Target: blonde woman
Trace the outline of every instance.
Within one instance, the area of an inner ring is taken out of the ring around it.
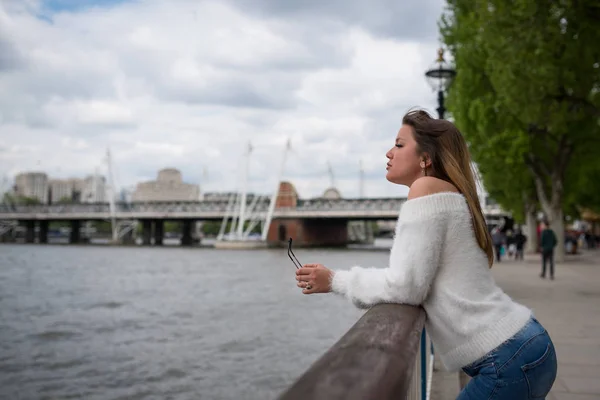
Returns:
[[[467,145],[459,130],[449,121],[435,119],[425,112],[418,110],[405,115],[393,146],[387,153],[387,181],[410,187],[408,199],[401,208],[388,268],[372,268],[354,267],[349,270],[331,270],[320,264],[307,264],[297,271],[297,284],[305,294],[333,292],[347,297],[359,308],[368,308],[379,303],[398,303],[423,306],[427,315],[426,327],[444,367],[451,371],[462,370],[472,378],[459,395],[458,400],[497,400],[544,399],[550,390],[556,377],[557,361],[555,350],[547,331],[533,316],[530,309],[515,302],[496,285],[490,270],[494,260],[493,244],[479,203]]]

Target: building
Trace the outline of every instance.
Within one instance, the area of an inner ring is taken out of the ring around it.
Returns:
[[[81,195],[81,203],[104,203],[108,201],[108,197],[106,195],[106,180],[104,176],[96,175],[92,175],[86,177],[83,181],[83,189]]]
[[[335,187],[331,187],[327,189],[326,189],[324,193],[324,194],[320,197],[324,199],[335,200],[340,199],[342,198],[341,194],[338,189],[334,188]]]
[[[40,172],[26,172],[17,174],[15,178],[15,185],[14,189],[16,196],[39,200],[40,203],[45,204],[48,202],[48,197],[49,187],[47,174]]]
[[[68,180],[60,179],[50,179],[49,182],[49,203],[57,203],[65,201],[70,203],[72,200],[72,194],[73,190],[72,185]]]
[[[76,178],[70,178],[68,179],[53,179],[49,180],[49,192],[48,203],[54,204],[62,202],[77,203],[82,202],[82,196],[85,186],[84,180]]]
[[[200,189],[198,185],[183,183],[181,172],[173,168],[166,168],[159,171],[156,181],[141,182],[137,184],[132,196],[132,202],[149,202],[172,201],[196,201],[199,199]]]

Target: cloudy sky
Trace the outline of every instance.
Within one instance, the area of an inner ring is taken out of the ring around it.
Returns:
[[[271,192],[279,170],[285,142],[290,137],[292,148],[285,166],[284,179],[292,181],[303,198],[319,195],[329,186],[328,162],[333,170],[336,185],[344,197],[358,197],[360,160],[365,170],[365,195],[372,197],[405,195],[407,189],[385,182],[386,151],[391,147],[403,114],[415,105],[434,111],[437,99],[422,75],[435,59],[439,38],[437,23],[444,6],[443,0],[328,0],[130,0],[0,0],[0,177],[11,179],[18,171],[43,170],[53,177],[84,177],[98,168],[105,175],[104,153],[111,148],[117,186],[129,188],[141,181],[154,179],[159,168],[178,167],[187,182],[200,184],[204,191],[234,190],[241,180],[244,153],[250,140],[253,148],[249,171],[249,189],[258,192]]]

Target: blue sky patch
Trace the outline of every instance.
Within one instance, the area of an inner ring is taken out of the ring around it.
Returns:
[[[94,7],[107,7],[131,1],[132,0],[44,0],[43,3],[44,9],[47,13],[51,14],[64,11],[71,12],[75,12]]]

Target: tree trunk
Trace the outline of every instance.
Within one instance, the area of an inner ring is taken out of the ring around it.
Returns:
[[[563,262],[565,254],[564,231],[564,225],[562,208],[563,198],[563,182],[562,173],[563,169],[559,168],[551,175],[550,185],[545,186],[543,175],[537,172],[535,167],[531,167],[534,174],[534,179],[536,190],[542,209],[551,228],[554,232],[558,241],[554,254],[556,262]],[[550,193],[545,192],[547,188]]]
[[[557,208],[554,208],[548,211],[544,210],[546,214],[550,224],[550,228],[554,231],[558,243],[555,249],[554,257],[556,262],[563,262],[565,257],[565,239],[564,228],[563,213],[561,207]]]
[[[526,214],[526,221],[527,231],[523,233],[527,236],[526,251],[528,253],[535,253],[538,249],[537,226],[537,217],[535,211],[527,211]]]

